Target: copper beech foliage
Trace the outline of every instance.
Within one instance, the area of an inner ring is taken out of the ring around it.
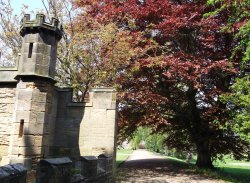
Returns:
[[[120,77],[117,81],[120,85],[119,121],[120,135],[124,137],[134,131],[140,125],[152,125],[156,131],[161,129],[167,132],[166,146],[186,150],[195,149],[198,155],[196,164],[201,167],[212,167],[212,160],[220,155],[232,153],[238,158],[243,158],[247,150],[247,144],[243,141],[229,128],[225,128],[225,122],[230,120],[225,112],[226,106],[218,100],[218,96],[228,91],[231,79],[237,72],[237,60],[228,61],[237,42],[233,37],[233,31],[221,31],[229,16],[226,12],[207,17],[203,16],[215,10],[216,6],[209,6],[205,0],[196,1],[174,0],[102,0],[98,1],[88,0],[75,0],[76,7],[84,8],[86,13],[102,24],[114,23],[120,28],[129,31],[132,37],[131,44],[138,54],[131,57],[129,66],[126,71],[127,75]]]

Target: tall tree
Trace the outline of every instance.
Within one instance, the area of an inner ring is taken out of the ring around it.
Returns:
[[[15,65],[15,61],[17,57],[21,47],[21,38],[19,35],[18,28],[15,26],[19,24],[20,16],[14,14],[14,11],[11,5],[11,1],[9,0],[0,0],[0,66],[9,67],[9,66],[13,66]],[[21,11],[22,13],[20,14],[23,14],[24,6]]]
[[[153,125],[156,131],[160,129],[167,131],[168,136],[166,142],[168,146],[183,150],[187,150],[195,145],[198,155],[196,164],[200,167],[213,168],[212,160],[223,154],[233,153],[236,158],[244,158],[248,148],[248,143],[235,134],[232,128],[224,128],[229,117],[226,111],[226,105],[219,101],[218,97],[229,90],[231,78],[237,71],[232,67],[236,64],[236,60],[228,61],[235,43],[231,32],[221,32],[221,26],[224,21],[225,17],[212,17],[204,18],[203,15],[212,11],[214,7],[207,5],[207,1],[159,0],[135,0],[117,1],[105,0],[101,1],[77,0],[76,5],[83,8],[90,15],[103,24],[110,22],[115,22],[117,26],[129,31],[134,41],[134,49],[141,51],[136,56],[131,58],[127,73],[133,73],[119,79],[121,87],[120,104],[120,125],[123,129],[122,133],[127,134],[133,132],[139,125]]]
[[[41,0],[44,6],[36,13],[42,13],[46,14],[47,21],[50,21],[52,17],[59,19],[64,28],[63,37],[58,46],[58,51],[56,75],[57,84],[61,86],[70,86],[74,88],[75,94],[74,101],[82,102],[89,88],[95,86],[113,86],[117,76],[122,75],[122,70],[127,67],[127,62],[134,53],[131,48],[130,41],[131,38],[125,30],[120,30],[116,25],[111,23],[102,26],[91,17],[86,15],[79,21],[77,16],[80,12],[84,14],[84,10],[76,9],[69,0]],[[11,5],[11,0],[1,0],[0,16],[0,39],[2,44],[0,46],[0,53],[4,54],[0,62],[0,66],[11,66],[15,65],[14,59],[21,49],[21,38],[19,34],[19,27],[17,26],[24,13],[26,5],[25,4],[20,16],[14,14],[14,11]]]

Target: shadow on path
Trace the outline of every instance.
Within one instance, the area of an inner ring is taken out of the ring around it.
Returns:
[[[140,156],[140,152],[135,152],[134,152],[128,160],[122,164],[118,171],[117,182],[126,183],[135,183],[139,182],[152,183],[190,183],[188,182],[195,183],[222,183],[225,181],[216,180],[212,179],[207,176],[197,174],[194,170],[190,169],[188,164],[170,159],[166,159],[158,155],[151,154],[149,159],[141,159],[145,157]],[[137,154],[138,160],[134,156],[135,153]],[[145,151],[141,152],[145,155]]]

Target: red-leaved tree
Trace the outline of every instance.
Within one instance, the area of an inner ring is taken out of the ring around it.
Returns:
[[[121,134],[131,134],[138,126],[147,125],[153,126],[155,131],[162,130],[167,132],[166,145],[185,151],[195,148],[198,154],[196,165],[200,167],[213,168],[212,161],[221,155],[231,153],[237,158],[244,158],[249,145],[238,137],[232,129],[225,125],[228,120],[225,104],[221,103],[218,99],[220,95],[228,91],[232,75],[236,74],[234,67],[237,63],[233,61],[229,63],[228,59],[236,43],[231,33],[221,32],[221,25],[229,18],[227,14],[205,18],[203,15],[214,10],[203,0],[196,1],[174,0],[102,0],[98,1],[88,0],[76,0],[75,4],[104,25],[112,21],[119,27],[129,31],[132,37],[131,44],[138,54],[131,57],[130,66],[121,72],[121,77],[116,81],[120,85],[119,122]]]

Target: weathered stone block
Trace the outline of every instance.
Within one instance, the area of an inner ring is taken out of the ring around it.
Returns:
[[[71,179],[71,173],[72,161],[68,158],[56,158],[52,159],[45,159],[40,161],[38,167],[36,177],[36,182],[39,183],[51,182],[56,183],[70,183]]]
[[[97,174],[97,158],[94,156],[82,156],[80,160],[81,162],[81,174],[86,177],[88,178],[93,177],[95,177]]]
[[[116,119],[116,110],[107,110],[107,121],[113,122],[114,123]]]
[[[30,34],[26,35],[23,39],[25,44],[27,44],[27,46],[30,42],[34,42],[33,43],[41,41],[41,39],[38,33],[34,34]]]
[[[17,106],[16,110],[21,111],[30,111],[31,109],[31,100],[18,100],[17,102]]]
[[[32,98],[32,92],[34,92],[30,89],[22,89],[18,90],[18,98],[16,99],[21,100],[31,100]]]
[[[48,55],[49,57],[51,50],[51,46],[50,45],[46,45],[42,43],[37,43],[37,49],[36,53],[41,53],[43,55]]]
[[[31,112],[29,111],[16,111],[16,115],[14,121],[14,122],[19,123],[20,123],[21,120],[24,120],[24,122],[29,122],[30,120]]]
[[[27,87],[27,86],[26,82],[24,82],[21,80],[20,80],[17,85],[17,88],[20,89],[26,89]]]
[[[19,149],[18,154],[28,156],[35,156],[42,155],[42,148],[40,147],[19,147]]]
[[[21,147],[30,147],[37,146],[41,146],[41,144],[36,144],[35,141],[35,136],[31,135],[23,135],[20,139],[19,137],[19,142],[18,146]]]
[[[45,112],[46,110],[46,103],[42,102],[32,102],[31,105],[32,111],[39,112]]]
[[[15,164],[19,163],[24,165],[24,167],[28,170],[30,170],[32,166],[32,159],[30,158],[22,158],[18,157],[20,158],[11,158],[10,160],[10,164]]]
[[[34,139],[34,144],[37,146],[42,146],[43,142],[43,137],[41,136],[35,136]]]
[[[3,98],[1,98],[1,104],[6,104],[13,103],[14,102],[13,98],[5,97]]]
[[[33,98],[32,102],[36,102],[45,103],[47,102],[47,96],[48,94],[44,92],[40,92],[41,88],[34,90],[33,93]],[[45,85],[44,87],[41,89],[44,89]]]
[[[44,123],[45,121],[45,112],[37,112],[36,115],[36,122],[39,123]]]
[[[24,132],[24,134],[35,135],[43,135],[44,133],[44,124],[42,123],[29,123],[28,126],[27,131]]]
[[[18,155],[19,153],[19,147],[17,146],[13,146],[11,149],[11,154],[14,155]]]
[[[35,71],[38,75],[45,76],[49,76],[49,66],[38,65],[34,66],[36,67]]]
[[[0,158],[3,156],[7,156],[8,154],[8,145],[2,145],[1,143],[0,148]],[[1,160],[0,159],[0,161],[1,161]]]

